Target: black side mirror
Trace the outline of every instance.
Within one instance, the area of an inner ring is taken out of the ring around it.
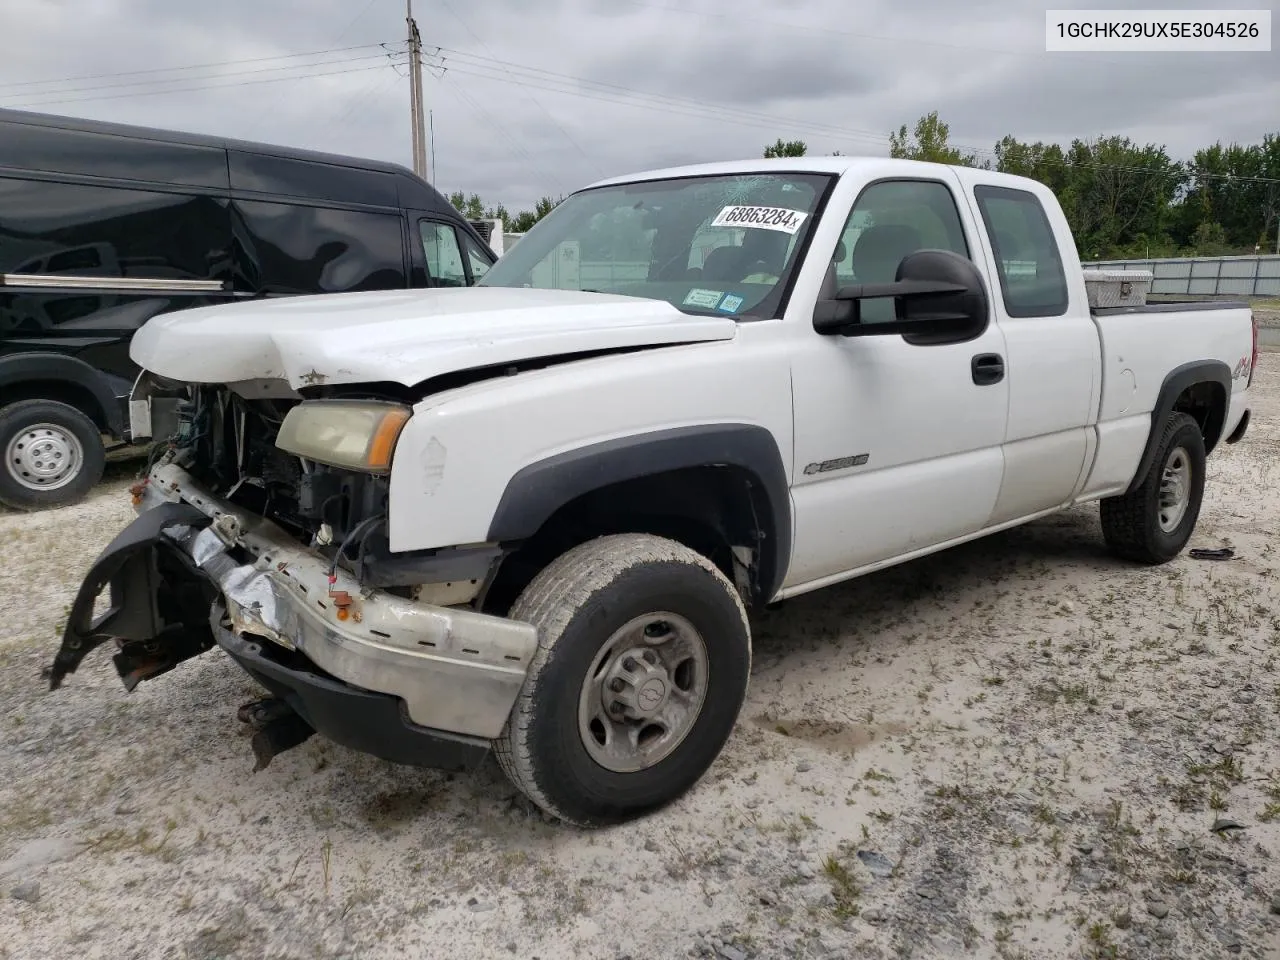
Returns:
[[[853,285],[841,288],[832,299],[818,301],[812,322],[816,331],[823,334],[848,336],[907,335],[914,341],[922,343],[937,339],[951,342],[977,337],[987,326],[989,314],[989,301],[984,281],[976,265],[964,256],[946,250],[920,250],[909,255],[900,262],[894,283]],[[895,300],[895,321],[864,323],[861,318],[861,301],[888,297]]]

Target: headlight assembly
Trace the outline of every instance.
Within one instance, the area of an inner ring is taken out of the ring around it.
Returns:
[[[410,407],[388,402],[334,399],[330,400],[305,401],[293,407],[284,418],[276,440],[278,448],[294,455],[332,466],[370,473],[389,473],[393,451],[401,431],[411,414]]]

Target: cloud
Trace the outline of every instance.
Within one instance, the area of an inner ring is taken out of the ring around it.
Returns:
[[[777,137],[805,139],[813,153],[887,153],[888,133],[936,108],[950,125],[953,142],[987,151],[1003,135],[1060,142],[1113,134],[1164,144],[1178,157],[1217,140],[1251,142],[1277,129],[1280,77],[1275,54],[1054,54],[1044,52],[1044,3],[1027,0],[872,2],[850,5],[839,0],[700,0],[489,0],[423,0],[416,14],[433,65],[424,78],[436,149],[432,180],[444,192],[460,189],[516,210],[607,176],[668,165],[756,156]],[[67,0],[28,5],[0,31],[0,57],[6,65],[0,102],[51,112],[275,142],[410,164],[408,84],[376,44],[403,50],[404,9],[399,0],[315,0],[287,3],[235,0],[204,6],[149,0]],[[230,62],[229,66],[20,86],[20,82]],[[289,61],[261,59],[322,50],[337,52]],[[1196,0],[1166,0],[1161,6],[1196,8]],[[315,66],[280,71],[283,62]],[[1092,7],[1092,1],[1050,5]]]

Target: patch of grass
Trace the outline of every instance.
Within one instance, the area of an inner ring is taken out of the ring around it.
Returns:
[[[1095,921],[1087,927],[1086,936],[1091,957],[1112,959],[1119,957],[1119,948],[1111,938],[1110,933],[1110,926],[1104,921]]]
[[[1060,684],[1056,678],[1050,678],[1048,683],[1039,685],[1031,690],[1033,698],[1048,705],[1083,705],[1090,708],[1098,707],[1099,700],[1091,687],[1083,683]]]
[[[860,911],[859,900],[861,890],[847,866],[835,856],[829,856],[824,860],[823,869],[829,881],[835,902],[833,912],[837,919],[843,920],[858,915]]]

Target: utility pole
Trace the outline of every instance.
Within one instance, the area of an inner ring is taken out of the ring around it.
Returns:
[[[424,179],[429,179],[425,138],[425,125],[423,119],[423,91],[421,71],[421,38],[412,11],[412,0],[406,0],[406,17],[410,58],[410,95],[413,172]]]

